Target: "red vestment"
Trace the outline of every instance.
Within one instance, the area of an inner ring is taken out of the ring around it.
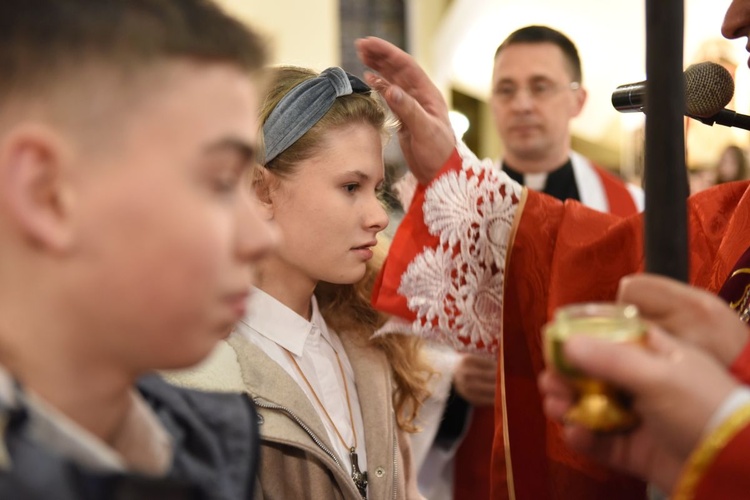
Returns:
[[[408,211],[395,236],[373,296],[375,307],[412,321],[415,332],[471,350],[500,351],[492,468],[492,497],[537,500],[560,498],[592,499],[622,499],[645,498],[644,483],[613,472],[566,448],[558,425],[545,419],[535,379],[544,367],[540,331],[557,307],[574,302],[614,300],[620,278],[643,268],[641,216],[625,218],[597,212],[572,201],[564,203],[541,194],[525,191],[477,161],[455,152],[431,185],[418,187]],[[748,244],[746,236],[750,223],[750,190],[747,183],[732,183],[697,194],[689,199],[689,228],[691,249],[690,276],[693,284],[717,293]],[[472,258],[482,264],[472,267]]]
[[[470,423],[454,457],[454,500],[468,499],[485,500],[491,498],[491,466],[493,439],[495,431],[494,409],[490,407],[473,407]],[[621,216],[630,216],[639,212],[636,200],[631,192],[633,188],[611,173],[596,165],[580,155],[574,153],[572,164],[579,168],[574,170],[575,179],[580,191],[585,190],[582,194],[595,195],[595,199],[600,199],[605,202],[600,208],[607,207],[604,211]],[[580,179],[578,174],[586,174],[586,176]],[[592,208],[596,208],[600,205],[596,204]],[[592,183],[589,179],[596,179]],[[642,204],[642,197],[638,201]]]

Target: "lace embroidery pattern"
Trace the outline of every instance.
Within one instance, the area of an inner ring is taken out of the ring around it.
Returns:
[[[462,170],[447,172],[434,181],[426,192],[423,209],[425,223],[430,233],[439,237],[440,243],[436,249],[427,248],[411,262],[402,278],[398,293],[406,297],[408,308],[416,313],[416,319],[412,324],[412,332],[465,352],[497,353],[502,326],[504,268],[512,225],[520,201],[522,188],[488,160],[480,161],[461,143],[458,148],[462,161]]]

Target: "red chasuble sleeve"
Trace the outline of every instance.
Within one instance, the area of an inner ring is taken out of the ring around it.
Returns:
[[[716,499],[727,500],[747,499],[750,492],[750,406],[743,406],[731,415],[707,436],[703,440],[693,452],[689,458],[672,496],[675,500],[712,500]]]
[[[750,493],[750,422],[743,427],[721,451],[712,464],[705,472],[698,485],[694,496],[695,500],[713,500],[717,499],[730,500],[746,499]]]

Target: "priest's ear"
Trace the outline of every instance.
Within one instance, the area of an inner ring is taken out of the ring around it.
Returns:
[[[580,86],[572,91],[572,101],[571,118],[576,117],[581,113],[586,102],[588,96],[587,91],[584,87]]]

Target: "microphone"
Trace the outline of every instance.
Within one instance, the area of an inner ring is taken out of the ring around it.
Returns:
[[[732,99],[734,92],[734,81],[728,70],[719,64],[708,62],[701,62],[690,66],[682,73],[685,87],[686,115],[698,118],[709,118],[719,113]],[[619,112],[643,112],[645,103],[646,81],[618,86],[612,94],[612,104]]]

